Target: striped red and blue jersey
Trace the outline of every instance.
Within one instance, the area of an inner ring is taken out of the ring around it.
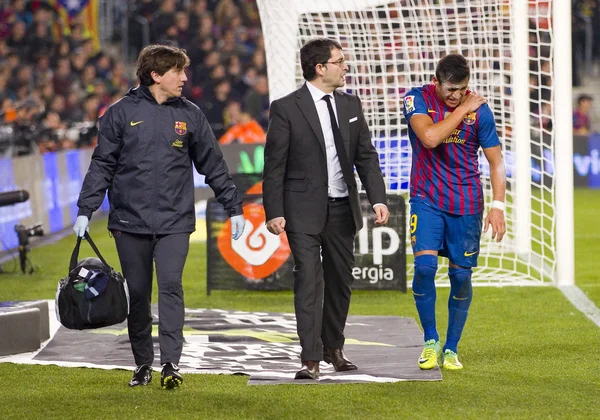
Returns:
[[[496,129],[493,113],[487,104],[481,105],[476,111],[465,116],[459,125],[443,143],[432,149],[425,148],[410,126],[410,118],[416,114],[429,115],[434,123],[440,122],[454,110],[437,97],[434,84],[430,84],[411,89],[404,97],[404,112],[409,128],[409,136],[412,148],[412,161],[410,191],[410,197],[421,197],[440,210],[453,214],[466,215],[481,213],[484,208],[483,193],[480,176],[478,154],[479,147],[490,148],[500,144]]]

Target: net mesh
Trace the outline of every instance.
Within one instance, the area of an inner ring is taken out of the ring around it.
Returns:
[[[411,88],[432,82],[437,61],[447,53],[461,53],[468,59],[471,69],[470,88],[485,96],[494,113],[499,137],[502,143],[507,173],[507,233],[501,245],[492,241],[489,234],[483,234],[479,265],[473,272],[474,284],[549,284],[555,271],[553,156],[554,137],[552,127],[552,52],[551,1],[529,1],[529,103],[516,104],[513,95],[514,18],[511,0],[403,0],[392,2],[363,0],[286,2],[278,0],[258,0],[265,37],[271,101],[289,93],[304,82],[300,65],[299,50],[304,43],[313,37],[330,37],[340,42],[350,69],[347,76],[345,90],[360,97],[371,132],[373,143],[378,150],[388,192],[408,196],[411,155],[407,125],[402,113],[403,96]],[[531,190],[529,216],[531,220],[531,245],[517,252],[516,237],[515,185],[517,181],[529,183]],[[531,142],[530,150],[531,174],[520,174],[518,181],[514,169],[516,141],[512,134],[516,112],[529,114]],[[487,213],[492,197],[488,165],[481,152],[480,161]],[[445,282],[447,278],[444,270],[439,270],[437,281]],[[413,264],[408,264],[410,277]],[[412,251],[407,241],[407,253]]]

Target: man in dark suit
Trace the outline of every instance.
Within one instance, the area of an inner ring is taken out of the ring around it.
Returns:
[[[374,210],[376,224],[385,224],[389,218],[385,187],[376,151],[371,142],[371,136],[358,97],[335,90],[344,86],[344,79],[348,68],[340,44],[334,40],[320,38],[309,41],[300,50],[303,75],[307,82],[299,90],[272,102],[265,149],[263,195],[268,231],[278,235],[285,231],[295,260],[294,277],[294,300],[298,334],[300,339],[302,368],[296,373],[295,379],[318,379],[320,360],[333,364],[336,371],[357,370],[356,366],[343,354],[344,330],[351,294],[354,237],[363,225],[357,185],[354,174],[355,167]]]

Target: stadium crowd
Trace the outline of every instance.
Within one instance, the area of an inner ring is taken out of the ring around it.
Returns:
[[[106,108],[138,83],[131,71],[134,64],[110,53],[115,48],[99,49],[81,16],[75,16],[65,22],[49,3],[39,1],[10,0],[0,2],[0,158],[92,146],[96,143],[96,121]],[[151,43],[170,43],[186,49],[191,59],[184,95],[204,111],[216,135],[223,143],[240,142],[264,142],[269,105],[264,46],[256,2],[249,0],[195,0],[191,1],[163,0],[130,1],[129,21],[131,30],[136,31],[135,22],[147,22]],[[132,46],[136,54],[144,46],[136,42],[142,37],[131,36]]]
[[[186,49],[191,61],[183,94],[203,110],[221,144],[264,142],[268,119],[269,97],[264,46],[256,0],[128,0],[127,25],[129,29],[129,57],[124,61],[119,48],[101,49],[81,16],[70,17],[66,22],[51,4],[58,3],[33,0],[0,0],[0,157],[14,156],[82,147],[93,147],[96,141],[96,121],[106,107],[125,94],[127,90],[137,84],[133,73],[134,61],[144,43],[170,43]],[[550,94],[550,39],[532,39],[531,58],[531,118],[535,136],[550,130],[552,124]],[[600,6],[598,0],[574,0],[574,19],[586,17],[593,21],[600,19]],[[547,19],[531,20],[532,30],[548,24]],[[580,39],[581,24],[574,28],[574,39]],[[531,36],[549,35],[543,31],[531,30]],[[600,49],[594,36],[594,57]],[[401,95],[409,86],[398,86]],[[399,83],[411,83],[404,79]],[[578,113],[577,121],[583,121]]]

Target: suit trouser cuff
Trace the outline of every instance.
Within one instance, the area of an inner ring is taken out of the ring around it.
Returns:
[[[323,359],[323,352],[308,352],[303,350],[301,354],[301,360],[302,362],[311,361],[322,361]]]

